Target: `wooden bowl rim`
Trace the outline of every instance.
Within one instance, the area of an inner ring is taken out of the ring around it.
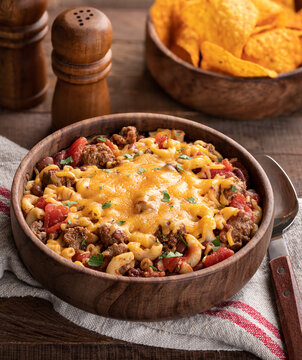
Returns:
[[[228,80],[234,82],[248,82],[271,81],[276,81],[291,78],[297,75],[302,73],[302,66],[296,69],[289,72],[281,73],[275,78],[265,77],[238,77],[220,74],[210,71],[205,70],[201,68],[193,66],[193,65],[183,60],[176,55],[167,47],[162,43],[157,34],[152,18],[151,13],[151,9],[149,9],[147,17],[147,30],[149,35],[158,48],[168,57],[173,61],[185,67],[190,70],[196,71],[196,72],[201,74],[215,77],[221,79]]]
[[[197,277],[201,278],[217,272],[232,265],[238,261],[256,246],[258,242],[260,242],[270,226],[274,211],[274,200],[272,188],[268,178],[261,166],[251,154],[242,146],[227,136],[214,129],[202,124],[182,118],[168,115],[151,113],[120,113],[118,114],[108,115],[91,118],[72,124],[57,131],[49,135],[38,143],[29,151],[20,164],[15,174],[13,181],[11,195],[11,206],[15,214],[18,223],[27,237],[44,253],[68,269],[86,273],[94,277],[127,283],[137,282],[142,283],[168,283],[176,281],[189,281]],[[106,120],[112,120],[129,119],[129,123],[136,118],[145,118],[146,120],[157,119],[162,119],[169,120],[190,126],[197,127],[222,139],[227,142],[239,152],[243,154],[253,166],[257,168],[264,187],[264,191],[267,196],[267,207],[258,230],[250,242],[237,252],[231,257],[215,265],[188,274],[176,275],[158,278],[133,278],[108,274],[77,265],[57,254],[40,241],[32,232],[26,222],[22,211],[20,202],[17,198],[18,192],[18,188],[23,180],[23,172],[33,153],[37,152],[41,147],[45,145],[62,132],[65,134],[71,129],[76,130],[81,128],[83,124],[91,125]]]

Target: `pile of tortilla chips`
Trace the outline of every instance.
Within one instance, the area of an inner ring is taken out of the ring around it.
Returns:
[[[294,70],[302,64],[302,10],[296,13],[294,0],[156,0],[151,10],[152,17],[158,36],[165,46],[182,59],[197,67],[223,74],[241,77],[277,77],[278,74]]]

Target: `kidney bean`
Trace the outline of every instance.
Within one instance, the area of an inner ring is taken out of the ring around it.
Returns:
[[[239,168],[235,168],[233,171],[234,174],[241,180],[245,182],[246,182],[246,179],[243,173]]]
[[[56,153],[53,158],[54,162],[54,164],[61,168],[63,168],[64,165],[60,164],[61,160],[65,159],[66,153],[65,151],[61,151],[61,152]]]
[[[139,269],[134,268],[130,268],[128,271],[128,276],[131,277],[141,277],[142,275],[142,271]]]
[[[44,158],[37,163],[36,167],[39,172],[41,172],[46,166],[54,164],[54,161],[52,157],[46,157]]]
[[[34,184],[31,188],[30,190],[32,194],[39,197],[43,196],[43,192],[41,186]]]

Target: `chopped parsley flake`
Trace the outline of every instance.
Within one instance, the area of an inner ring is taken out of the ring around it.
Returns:
[[[141,174],[147,170],[144,168],[139,168],[138,171],[139,174]]]
[[[134,158],[138,157],[140,154],[138,151],[133,157]]]
[[[96,139],[102,142],[106,142],[107,140],[105,137],[101,136]]]
[[[185,245],[187,248],[188,246],[188,245],[183,236],[181,234],[179,235],[181,240]]]
[[[122,225],[127,221],[122,220],[120,222],[119,220],[116,224],[120,226],[121,225]]]
[[[180,257],[184,255],[176,251],[175,253],[171,252],[167,253],[165,253],[159,256],[158,259],[169,258],[176,257]]]
[[[176,166],[178,170],[183,171],[185,170],[180,166],[182,165],[178,164]]]
[[[87,175],[87,177],[92,177],[96,175],[94,174],[89,174],[91,175]]]
[[[71,223],[70,219],[67,220],[68,224],[72,224]]]
[[[157,243],[161,244],[160,240],[157,238],[156,241]]]
[[[196,204],[197,203],[194,197],[190,197],[190,198],[185,199],[192,204]]]
[[[168,235],[162,235],[162,237],[164,240],[167,236]]]
[[[103,171],[107,173],[111,173],[111,170],[109,169],[103,169]]]
[[[219,157],[218,160],[218,162],[222,162],[223,160],[224,159]]]
[[[161,167],[156,167],[151,170],[161,170]]]
[[[154,271],[158,271],[158,270],[155,266],[151,265],[148,266],[154,270]]]
[[[74,161],[72,156],[67,157],[66,159],[62,159],[60,162],[60,164],[66,165],[72,163]]]
[[[129,154],[123,154],[123,156],[127,159],[134,159],[132,158],[134,157]]]
[[[177,150],[177,151],[181,152],[182,151],[186,148],[183,147]]]
[[[91,256],[88,262],[88,266],[89,265],[93,267],[100,267],[98,266],[102,265],[103,261],[103,254],[98,254],[95,256]]]
[[[219,249],[217,248],[220,248],[221,243],[220,242],[220,238],[218,235],[215,240],[212,241],[213,245],[214,245],[216,246],[212,248],[213,252],[215,252]]]
[[[73,205],[78,204],[78,201],[67,201],[67,203],[66,201],[64,205],[68,207],[72,206]]]
[[[81,243],[81,247],[82,246],[85,244],[86,240],[84,238]]]
[[[106,202],[102,205],[102,209],[110,208],[112,204],[111,205],[111,201],[107,202]]]
[[[130,177],[132,175],[130,174],[126,174],[127,177]]]
[[[102,190],[103,186],[99,186],[99,189]]]
[[[187,159],[188,160],[193,158],[184,154],[181,154],[179,157],[183,159]]]
[[[237,186],[232,185],[231,189],[233,193],[234,192],[235,192],[237,188],[235,187]]]
[[[170,196],[167,190],[162,190],[164,191],[160,191],[164,196],[161,200],[161,201],[166,202],[170,201]]]

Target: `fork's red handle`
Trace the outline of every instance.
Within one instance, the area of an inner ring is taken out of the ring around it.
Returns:
[[[289,359],[292,360],[302,360],[302,301],[297,282],[295,277],[290,258],[289,256],[282,256],[270,261],[270,264],[277,301],[277,305]]]

